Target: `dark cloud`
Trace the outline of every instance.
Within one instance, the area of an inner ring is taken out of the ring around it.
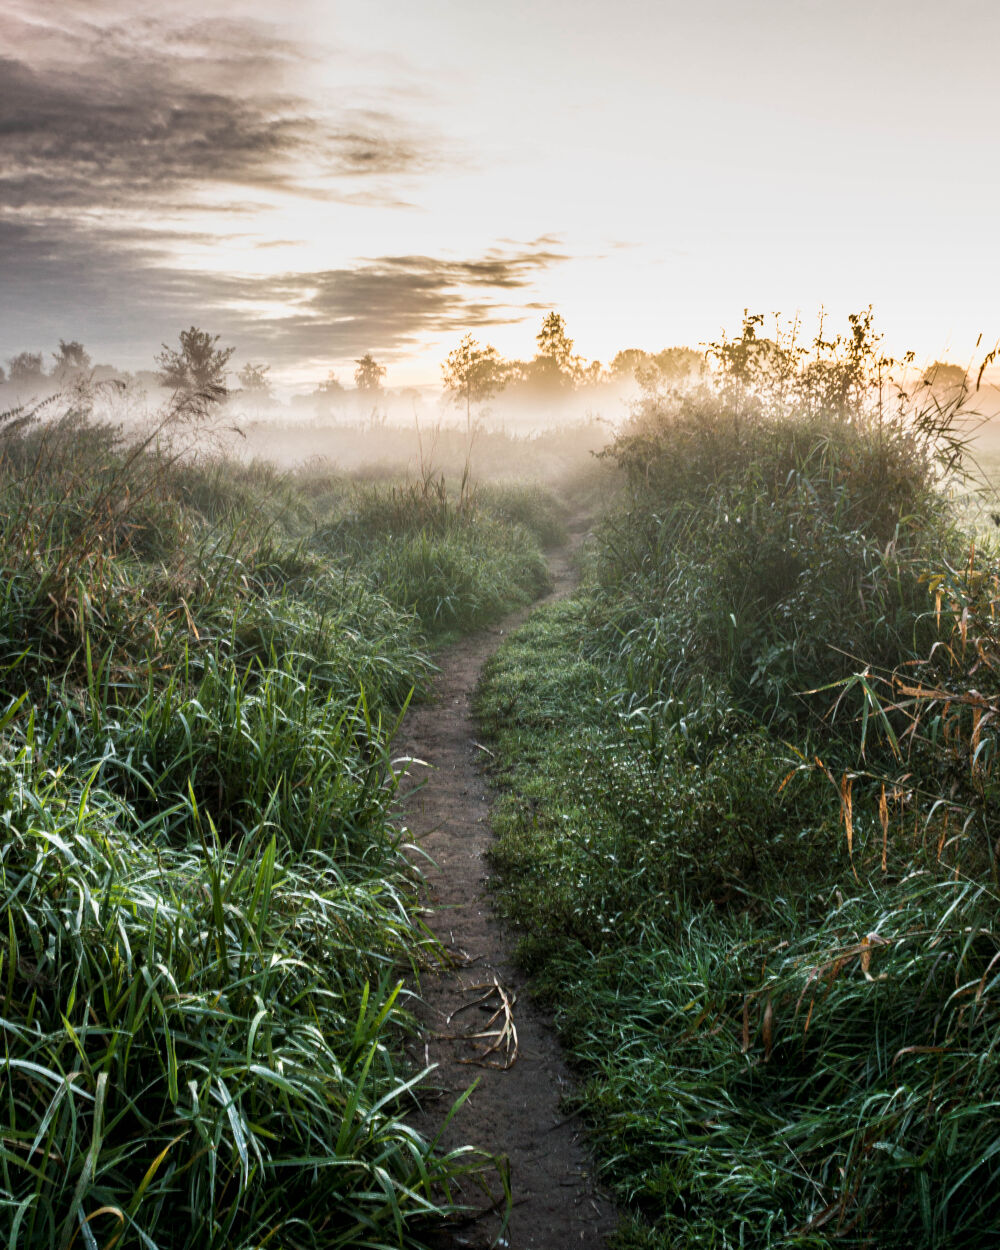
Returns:
[[[369,256],[343,268],[262,277],[179,268],[170,259],[178,249],[222,240],[248,230],[256,192],[281,192],[301,199],[321,195],[352,204],[409,207],[399,194],[401,178],[437,167],[441,144],[407,126],[402,88],[388,95],[392,109],[354,98],[332,106],[300,85],[309,50],[275,38],[273,27],[252,21],[190,20],[190,8],[158,7],[158,16],[121,20],[121,7],[98,0],[34,0],[39,21],[0,16],[0,360],[22,350],[51,349],[59,338],[83,340],[101,357],[131,368],[147,367],[160,343],[194,322],[222,335],[248,355],[282,366],[304,359],[331,360],[375,350],[391,358],[430,336],[519,320],[524,313],[512,298],[563,257],[555,238],[524,245],[512,241],[473,259],[455,260],[422,255]],[[214,205],[218,234],[193,234],[183,223]]]
[[[148,231],[104,231],[99,235],[82,228],[55,231],[30,224],[0,223],[0,262],[5,298],[0,303],[0,359],[25,349],[49,348],[61,337],[102,344],[102,353],[131,367],[144,367],[162,340],[174,337],[180,327],[196,322],[234,342],[243,354],[266,359],[279,366],[305,359],[331,359],[355,356],[369,349],[393,356],[429,337],[522,320],[526,304],[510,299],[567,256],[551,247],[511,248],[464,261],[416,255],[366,258],[352,267],[258,277],[173,269]]]
[[[432,164],[426,139],[416,142],[399,118],[375,108],[343,108],[330,117],[283,86],[297,51],[254,23],[203,22],[171,27],[146,20],[123,27],[77,24],[72,29],[4,24],[0,64],[0,204],[10,207],[117,207],[169,200],[200,185],[297,189],[307,177],[373,178],[417,171]]]
[[[257,314],[246,329],[262,336],[278,354],[338,357],[377,347],[397,352],[415,344],[427,336],[520,321],[522,308],[499,301],[494,293],[508,293],[527,288],[543,272],[567,257],[553,250],[528,250],[461,262],[424,256],[370,258],[356,267],[256,280],[230,279],[223,283],[222,297],[236,311],[241,303],[264,301],[282,306],[287,315],[268,319]]]
[[[85,71],[67,72],[54,82],[22,63],[5,57],[0,62],[0,151],[3,162],[0,195],[9,206],[120,205],[157,191],[171,193],[195,181],[266,185],[287,178],[287,157],[311,139],[309,123],[271,105],[244,101],[215,92],[173,84],[152,93],[144,87],[141,74],[111,80]]]

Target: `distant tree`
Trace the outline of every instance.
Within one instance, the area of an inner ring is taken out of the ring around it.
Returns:
[[[644,389],[653,390],[662,385],[682,382],[699,373],[704,363],[702,355],[693,349],[685,347],[670,347],[656,353],[634,348],[619,351],[613,359],[609,371],[616,378],[634,377]]]
[[[0,385],[3,385],[6,381],[6,375],[5,371],[1,365],[0,368]]]
[[[635,376],[637,369],[648,366],[651,359],[650,354],[641,349],[623,349],[616,353],[609,366],[609,371],[614,378],[626,378]]]
[[[24,351],[9,359],[10,381],[15,384],[33,384],[42,381],[44,377],[43,362],[43,356],[41,352],[36,353]]]
[[[559,314],[553,311],[543,319],[542,327],[536,338],[539,357],[552,361],[560,372],[572,375],[580,361],[573,354],[574,341],[567,336],[564,318]]]
[[[560,314],[553,311],[544,317],[541,330],[536,337],[538,352],[532,361],[516,367],[513,374],[530,389],[543,394],[571,388],[582,379],[585,371],[584,361],[573,353],[573,340],[568,337],[564,320]]]
[[[662,387],[676,387],[700,376],[706,367],[702,353],[687,347],[671,347],[654,354],[647,354],[644,362],[638,364],[635,369],[635,377],[644,391],[650,394],[655,393]],[[757,339],[758,348],[764,359],[773,346],[769,340]]]
[[[254,364],[248,361],[237,373],[240,393],[245,398],[245,402],[259,420],[262,410],[269,400],[273,399],[273,394],[268,376],[271,367],[266,364]]]
[[[330,371],[324,381],[320,383],[317,389],[317,393],[333,396],[342,395],[345,393],[345,389],[337,377],[335,371]]]
[[[241,390],[252,393],[262,398],[271,393],[271,384],[267,375],[270,371],[270,366],[266,364],[255,364],[248,362],[237,374]]]
[[[333,409],[342,405],[346,394],[345,389],[337,377],[335,371],[330,371],[327,376],[318,386],[311,396],[314,409],[328,413]]]
[[[652,355],[650,359],[662,378],[667,381],[682,381],[691,376],[700,374],[704,370],[705,363],[703,354],[694,349],[684,346],[666,348]]]
[[[163,343],[163,351],[155,357],[160,385],[201,397],[210,402],[219,402],[227,396],[226,367],[236,347],[216,348],[220,335],[212,335],[193,326],[179,334],[180,350],[172,349]]]
[[[965,386],[967,381],[967,371],[961,366],[946,362],[936,361],[923,373],[923,381],[929,386],[941,389],[956,389]]]
[[[579,385],[584,386],[596,386],[607,380],[607,375],[600,360],[596,359],[585,363],[581,359],[576,370],[576,378]]]
[[[471,334],[467,334],[456,349],[449,354],[445,363],[441,366],[445,388],[454,402],[466,406],[467,428],[471,433],[472,422],[471,415],[473,405],[486,401],[503,388],[507,380],[507,367],[493,345],[481,347]]]
[[[371,352],[367,352],[360,358],[355,360],[356,368],[354,378],[357,389],[366,392],[377,392],[381,390],[382,379],[386,376],[386,368],[377,362]]]
[[[79,341],[67,341],[59,339],[59,350],[53,354],[53,377],[62,383],[91,369],[91,358]]]

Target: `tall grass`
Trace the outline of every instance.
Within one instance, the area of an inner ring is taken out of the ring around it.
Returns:
[[[534,594],[544,579],[536,540],[496,514],[417,498],[389,524],[383,489],[179,455],[168,423],[138,443],[80,413],[10,413],[0,425],[0,632],[3,836],[0,902],[0,1228],[9,1247],[412,1246],[459,1208],[458,1180],[484,1180],[489,1161],[469,1150],[444,1151],[409,1128],[407,1115],[424,1075],[404,1067],[400,1044],[409,1022],[402,977],[436,955],[415,913],[415,878],[391,819],[396,781],[390,743],[406,704],[433,671],[428,635],[468,626]],[[404,554],[423,545],[438,554],[424,560]],[[437,602],[450,576],[450,612]]]
[[[553,505],[532,506],[540,491],[526,487],[510,487],[506,492],[471,487],[464,478],[457,495],[450,494],[443,477],[400,485],[370,486],[355,492],[317,540],[321,550],[368,569],[376,587],[415,613],[432,631],[469,630],[496,619],[510,605],[528,603],[549,586],[549,578],[539,542],[559,535]],[[522,516],[533,522],[532,527],[521,524]]]
[[[678,398],[652,397],[608,453],[628,478],[627,504],[603,523],[592,581],[575,603],[540,613],[487,670],[480,703],[510,790],[498,813],[501,906],[523,930],[521,949],[584,1076],[580,1107],[589,1119],[604,1173],[627,1213],[618,1243],[639,1247],[834,1246],[972,1247],[989,1243],[1000,1219],[995,1038],[1000,1005],[995,768],[998,572],[988,551],[972,551],[948,513],[945,489],[964,442],[961,402],[929,404],[886,385],[891,370],[859,318],[845,341],[816,343],[813,355],[760,335],[753,319],[736,342],[717,344],[715,382]]]

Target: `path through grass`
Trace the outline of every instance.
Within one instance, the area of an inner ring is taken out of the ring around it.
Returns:
[[[491,1166],[487,1155],[416,1134],[407,1119],[421,1075],[402,1062],[402,1039],[413,1023],[401,986],[405,969],[435,957],[434,944],[416,918],[416,881],[393,820],[392,736],[409,699],[425,690],[433,665],[430,640],[534,598],[547,580],[535,535],[511,519],[512,498],[497,508],[426,482],[362,486],[328,476],[174,457],[162,433],[142,446],[73,412],[62,419],[20,411],[0,426],[0,729],[4,835],[0,856],[0,1007],[6,1044],[0,1067],[0,1228],[9,1247],[307,1247],[416,1246],[456,1203],[456,1181]]]
[[[627,1216],[615,1244],[624,1247],[975,1247],[990,1243],[1000,1220],[997,1036],[1000,1029],[1000,930],[997,923],[996,723],[1000,650],[996,621],[1000,575],[990,548],[971,549],[942,502],[940,469],[956,449],[949,428],[889,410],[860,358],[769,375],[750,332],[725,358],[716,389],[647,404],[613,449],[627,479],[627,496],[600,531],[586,588],[572,601],[539,611],[485,670],[479,711],[506,795],[495,815],[500,906],[522,934],[520,952],[584,1081],[577,1104],[598,1148],[602,1174]]]

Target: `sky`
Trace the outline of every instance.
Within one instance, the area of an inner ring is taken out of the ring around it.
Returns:
[[[581,355],[608,361],[619,348],[701,344],[738,329],[744,309],[799,317],[810,331],[821,307],[833,328],[870,303],[890,349],[968,363],[1000,337],[1000,253],[996,241],[1000,92],[993,63],[1000,40],[1000,6],[981,0],[757,0],[503,0],[162,0],[156,7],[117,0],[6,0],[0,16],[0,362],[21,350],[53,350],[59,338],[82,340],[95,359],[139,370],[191,323],[236,346],[235,363],[268,362],[277,381],[301,390],[335,370],[344,382],[365,350],[387,364],[390,386],[436,382],[441,361],[467,331],[513,358],[530,358],[543,314],[560,311]]]

